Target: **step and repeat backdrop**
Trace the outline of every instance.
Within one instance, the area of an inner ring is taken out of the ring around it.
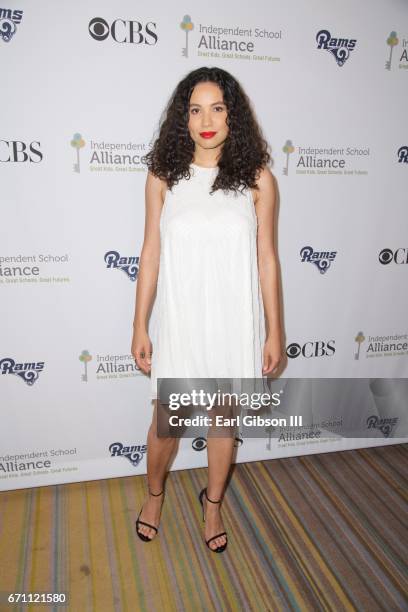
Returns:
[[[342,381],[316,411],[311,403],[308,424],[287,429],[265,428],[265,438],[238,435],[235,461],[240,462],[408,441],[407,413],[408,333],[407,302],[408,254],[408,124],[406,118],[408,67],[408,4],[402,0],[366,0],[357,6],[350,0],[338,4],[306,0],[291,3],[257,0],[246,6],[232,1],[179,4],[153,0],[148,3],[92,1],[86,3],[7,1],[0,6],[0,51],[2,70],[0,148],[0,309],[1,319],[0,364],[1,423],[0,438],[0,490],[146,473],[146,438],[153,411],[149,378],[138,370],[130,352],[139,261],[144,232],[146,168],[141,160],[156,136],[162,112],[177,82],[198,66],[218,66],[232,73],[246,89],[270,147],[279,191],[278,244],[281,271],[287,366],[283,375],[296,405],[295,379],[336,379]],[[207,465],[206,438],[182,438],[173,470]]]

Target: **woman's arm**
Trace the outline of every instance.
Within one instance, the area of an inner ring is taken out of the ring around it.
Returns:
[[[265,167],[261,172],[257,184],[259,189],[255,191],[255,207],[258,220],[258,236],[257,240],[258,256],[258,266],[265,316],[266,338],[263,359],[263,374],[267,374],[276,369],[282,358],[282,333],[280,313],[279,288],[279,279],[277,255],[274,242],[276,202],[276,195],[274,178],[269,168]]]
[[[151,368],[151,358],[152,347],[147,330],[149,316],[158,279],[160,255],[160,219],[165,193],[165,182],[148,172],[145,189],[145,219],[144,240],[139,263],[139,270],[136,288],[135,310],[133,326],[132,353],[138,366],[143,372],[148,373]]]

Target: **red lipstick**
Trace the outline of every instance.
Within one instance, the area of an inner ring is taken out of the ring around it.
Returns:
[[[201,137],[206,138],[211,138],[217,133],[215,132],[201,132],[200,135]]]

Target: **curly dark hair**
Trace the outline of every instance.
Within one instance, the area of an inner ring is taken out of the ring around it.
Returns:
[[[190,72],[179,82],[169,100],[160,122],[158,135],[151,149],[142,159],[152,173],[166,182],[169,190],[183,178],[190,179],[190,165],[193,159],[195,144],[190,135],[188,127],[190,98],[195,86],[202,82],[212,82],[218,85],[222,91],[227,110],[227,122],[229,133],[224,143],[218,165],[219,170],[212,186],[211,193],[219,189],[238,191],[248,188],[257,188],[256,181],[259,171],[271,160],[267,143],[264,139],[256,119],[249,99],[236,79],[225,70],[215,67],[201,67]]]

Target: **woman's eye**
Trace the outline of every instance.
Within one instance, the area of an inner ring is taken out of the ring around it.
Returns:
[[[218,111],[221,111],[221,113],[224,109],[224,107],[220,106],[214,108]]]

